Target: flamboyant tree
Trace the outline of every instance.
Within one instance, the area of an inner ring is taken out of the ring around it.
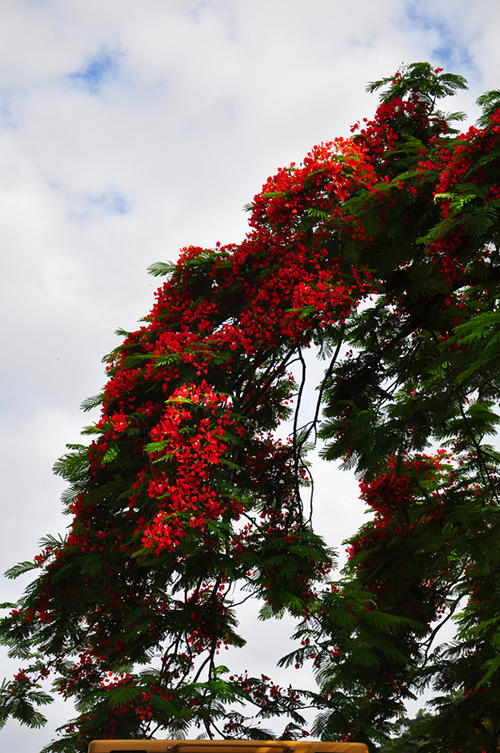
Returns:
[[[37,576],[17,604],[8,604],[0,635],[22,666],[1,688],[0,722],[12,716],[33,727],[45,722],[38,708],[52,699],[39,683],[51,677],[54,691],[76,703],[77,713],[46,751],[80,751],[94,737],[182,736],[194,723],[210,736],[268,737],[260,722],[276,715],[284,721],[277,733],[290,737],[303,735],[305,705],[319,711],[312,732],[328,739],[357,739],[389,751],[496,751],[500,727],[498,581],[499,454],[491,440],[497,420],[499,348],[499,91],[482,95],[483,115],[477,126],[457,134],[435,102],[465,85],[464,79],[419,62],[370,87],[383,93],[374,118],[352,127],[352,136],[316,146],[300,165],[293,164],[269,178],[250,206],[250,231],[238,245],[183,249],[176,264],[153,264],[152,274],[168,276],[148,317],[107,359],[107,382],[101,395],[84,403],[84,409],[101,406],[100,420],[84,430],[90,443],[70,446],[55,468],[71,484],[63,500],[71,519],[66,537],[47,536],[34,560],[10,569],[11,577],[35,568]],[[348,541],[349,560],[339,577],[332,576],[333,554],[310,523],[308,449],[321,438],[325,457],[356,468],[370,520]],[[230,675],[223,663],[223,648],[244,644],[237,622],[237,604],[250,596],[261,600],[263,618],[288,612],[297,619],[296,649],[281,661],[299,668],[309,661],[317,673],[318,691],[300,691],[300,671],[285,689],[266,676]],[[326,363],[312,416],[304,416],[304,389],[310,389],[304,352],[313,346]],[[428,684],[437,694],[428,710],[412,721],[404,717],[404,702]],[[458,633],[450,646],[439,643],[439,627],[453,617]],[[282,424],[290,428],[288,441],[276,438]]]

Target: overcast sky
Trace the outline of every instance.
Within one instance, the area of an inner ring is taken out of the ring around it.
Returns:
[[[61,481],[52,476],[51,467],[89,418],[78,410],[83,399],[100,391],[105,379],[101,357],[116,345],[115,328],[131,329],[150,309],[157,282],[145,272],[151,262],[175,258],[180,247],[191,244],[206,246],[243,239],[247,218],[242,210],[277,167],[301,159],[314,144],[347,133],[351,123],[373,112],[377,98],[364,92],[367,82],[394,72],[403,63],[426,60],[467,77],[470,88],[449,105],[477,117],[476,96],[498,86],[500,5],[499,0],[359,0],[345,3],[338,0],[0,0],[0,91],[1,405],[2,513],[0,573],[17,561],[33,558],[41,535],[63,531],[68,521],[60,515]],[[362,518],[354,480],[322,466],[317,466],[318,486],[316,523],[335,547],[358,526]],[[251,628],[254,637],[242,660],[250,672],[269,671],[273,661],[285,652],[288,627],[266,624]],[[1,749],[14,753],[37,753],[71,712],[61,702],[49,707],[50,725],[36,733],[11,723],[0,733]],[[3,580],[0,601],[16,599],[23,583]],[[0,657],[0,676],[19,667]],[[298,683],[298,677],[280,674],[282,681]],[[250,607],[242,619],[254,625]]]

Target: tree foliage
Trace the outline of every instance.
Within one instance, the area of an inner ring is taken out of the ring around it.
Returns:
[[[1,622],[1,638],[24,666],[1,687],[1,722],[11,715],[32,727],[44,723],[37,706],[51,700],[39,683],[51,677],[54,692],[74,701],[78,712],[45,751],[78,752],[94,737],[182,736],[193,722],[211,736],[267,738],[266,718],[281,716],[286,737],[303,735],[305,706],[318,709],[312,732],[326,739],[355,739],[389,751],[496,751],[500,726],[498,580],[499,454],[493,443],[499,391],[499,131],[498,91],[483,95],[480,125],[459,134],[437,108],[437,100],[466,86],[463,78],[418,62],[369,87],[382,95],[375,116],[352,127],[352,136],[315,146],[302,163],[277,170],[250,205],[250,230],[241,244],[183,249],[176,264],[153,264],[151,274],[165,277],[149,316],[106,359],[107,381],[102,394],[85,402],[83,409],[102,408],[98,422],[84,429],[90,444],[72,445],[54,469],[71,484],[63,500],[71,521],[65,538],[46,537],[35,559],[10,569],[10,578],[34,568],[37,577]],[[223,648],[245,644],[237,623],[237,604],[250,596],[261,600],[263,619],[287,612],[297,619],[296,647],[281,663],[298,667],[311,662],[317,675],[318,692],[279,687],[267,676],[230,675],[222,660]],[[370,518],[348,542],[349,562],[336,578],[332,573],[334,555],[310,523],[308,497],[312,481],[306,451],[320,439],[325,457],[355,468]],[[325,363],[314,412],[304,423],[303,396],[309,382],[304,351],[314,346]],[[405,719],[404,703],[427,685],[436,692],[430,707],[413,720]],[[456,637],[446,646],[439,641],[440,625],[455,619]],[[287,442],[276,437],[281,424],[291,428]]]

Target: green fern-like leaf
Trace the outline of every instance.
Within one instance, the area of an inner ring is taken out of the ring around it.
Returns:
[[[138,697],[141,691],[138,687],[118,687],[107,692],[107,701],[110,708],[118,708],[124,705]]]
[[[155,262],[148,266],[147,271],[153,276],[170,276],[175,269],[177,263],[173,262],[163,262],[159,261]]]
[[[5,571],[5,576],[10,579],[14,579],[36,568],[36,564],[31,561],[24,561],[17,564]]]
[[[100,394],[87,398],[83,400],[80,407],[82,411],[86,412],[90,411],[101,404],[105,393],[100,393]]]

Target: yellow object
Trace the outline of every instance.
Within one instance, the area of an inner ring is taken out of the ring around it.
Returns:
[[[88,753],[368,753],[368,748],[364,743],[343,742],[267,741],[227,740],[139,740],[97,740],[90,743]]]

